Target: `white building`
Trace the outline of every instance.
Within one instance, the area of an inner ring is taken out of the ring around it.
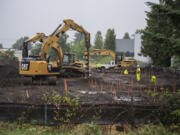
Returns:
[[[129,52],[131,57],[133,53],[134,54],[134,58],[139,61],[145,62],[146,63],[150,63],[151,61],[150,57],[145,57],[142,55],[141,54],[141,50],[142,42],[141,44],[142,39],[141,38],[141,34],[135,34],[134,37],[134,39],[116,39],[116,52],[122,52],[124,53]]]
[[[141,34],[135,34],[134,37],[134,57],[136,60],[144,62],[149,63],[151,62],[151,58],[149,57],[144,57],[143,55],[139,55],[141,54],[141,48],[142,44],[141,41],[142,43]]]

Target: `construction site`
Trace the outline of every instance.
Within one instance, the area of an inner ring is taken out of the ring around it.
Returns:
[[[20,61],[18,58],[8,55],[8,53],[1,51],[1,54],[5,56],[0,59],[0,121],[14,121],[21,118],[25,111],[28,116],[27,123],[37,119],[38,124],[52,125],[57,124],[59,118],[54,119],[54,114],[66,118],[67,109],[77,113],[68,118],[71,123],[78,123],[95,121],[100,124],[131,123],[145,123],[149,121],[155,122],[157,119],[156,114],[152,115],[163,104],[165,108],[166,101],[159,102],[159,97],[170,93],[175,94],[180,88],[180,71],[176,69],[150,66],[139,67],[135,59],[126,59],[125,56],[119,56],[114,52],[110,50],[100,50],[89,51],[90,45],[90,34],[82,27],[77,24],[72,20],[64,20],[64,26],[59,25],[51,35],[47,36],[42,33],[38,33],[34,36],[23,43],[22,59]],[[85,35],[85,44],[86,48],[84,54],[85,62],[75,60],[74,54],[63,52],[62,48],[55,42],[69,29],[72,29],[82,33]],[[110,65],[97,64],[97,66],[91,66],[90,57],[95,55],[98,56],[111,56],[113,61]],[[39,56],[29,56],[28,51],[28,43],[38,41],[43,42]],[[55,61],[50,61],[48,55],[49,48],[53,48],[57,53]],[[74,99],[78,103],[78,107],[73,105]],[[65,122],[64,119],[59,122]],[[33,115],[37,113],[40,115]]]
[[[84,1],[80,0],[73,1],[45,0],[32,1],[15,0],[10,2],[10,0],[2,0],[0,3],[0,19],[1,17],[0,32],[0,134],[13,135],[11,134],[64,135],[144,135],[179,135],[180,131],[180,33],[180,2],[177,0],[149,0],[133,1],[129,0],[125,1],[88,0]]]

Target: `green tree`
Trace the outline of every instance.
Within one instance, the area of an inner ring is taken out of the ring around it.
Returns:
[[[94,48],[97,49],[102,49],[103,47],[103,39],[102,35],[100,31],[97,31],[97,32],[95,36],[95,37],[94,46],[95,44]]]
[[[128,50],[125,54],[126,57],[129,57],[130,56],[130,52]]]
[[[129,33],[127,32],[126,32],[123,37],[123,39],[130,39]]]
[[[123,56],[124,54],[124,52],[116,52],[116,55]]]
[[[72,46],[72,51],[75,55],[76,53],[76,56],[79,57],[77,58],[82,60],[84,56],[85,46],[85,40],[84,39],[82,40],[81,41],[77,43]]]
[[[4,48],[3,47],[3,44],[1,42],[0,44],[0,49]]]
[[[114,30],[115,29],[108,29],[106,35],[104,45],[104,49],[109,49],[115,51],[115,42],[116,36]]]
[[[69,52],[70,51],[70,47],[68,43],[67,44],[67,40],[69,36],[66,34],[64,34],[58,41],[59,44],[63,50],[63,52]]]
[[[12,48],[19,50],[22,50],[23,42],[27,40],[29,38],[25,36],[26,37],[22,37],[17,40],[12,46]],[[29,51],[31,48],[32,44],[29,44],[28,47]]]
[[[15,55],[15,51],[10,49],[9,49],[6,51],[4,52],[8,54],[11,56],[10,58],[13,58],[15,57],[14,53]],[[0,53],[0,57],[2,58],[9,59],[9,58],[9,57],[5,55]]]
[[[66,34],[65,34],[57,41],[63,50],[63,52],[69,52],[71,48],[70,44],[66,42],[68,41],[67,40],[69,36]],[[36,43],[34,47],[32,47],[31,51],[31,55],[36,56],[38,56],[40,52],[42,45],[41,43]],[[50,57],[50,61],[54,61],[55,60],[57,55],[58,55],[54,49],[52,48],[50,48],[48,54]]]
[[[173,66],[175,68],[180,68],[180,57],[174,56],[172,60],[172,65],[170,66]]]
[[[76,32],[74,36],[74,42],[73,40],[74,44],[75,44],[79,42],[85,38],[84,34],[80,33],[81,32]]]
[[[69,36],[66,34],[64,34],[57,42],[61,48],[62,48],[63,52],[70,52],[70,48],[71,49],[68,43],[67,44],[67,40]],[[55,50],[52,48],[50,48],[48,54],[50,57],[50,61],[54,61],[56,58],[58,54],[57,54],[56,50]]]
[[[11,57],[15,57],[15,51],[10,49],[9,49],[5,52],[8,53]]]
[[[142,44],[141,53],[146,56],[150,56],[152,60],[154,65],[165,66],[170,66],[171,58],[172,57],[174,53],[173,48],[176,47],[176,41],[173,36],[174,35],[173,26],[173,25],[171,21],[167,15],[159,8],[167,5],[165,3],[160,1],[160,2],[161,3],[157,4],[149,2],[148,1],[147,5],[150,6],[151,10],[150,12],[146,12],[147,16],[147,27],[143,30],[141,31],[142,35]]]
[[[167,15],[170,19],[174,27],[173,26],[173,31],[174,31],[173,35],[170,39],[173,45],[174,49],[173,48],[174,55],[179,56],[180,56],[180,37],[179,39],[180,35],[180,1],[178,0],[160,0],[161,3],[165,3],[164,5],[160,4],[162,5],[155,4],[157,5],[154,4],[154,6],[158,7],[161,11],[162,12]]]
[[[55,61],[58,54],[57,53],[53,48],[50,48],[48,54],[50,57],[49,61],[50,60],[51,61]]]

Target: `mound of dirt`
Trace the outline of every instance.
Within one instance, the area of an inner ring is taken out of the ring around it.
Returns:
[[[0,80],[9,78],[15,76],[19,75],[18,74],[18,60],[16,59],[12,59],[0,58]]]

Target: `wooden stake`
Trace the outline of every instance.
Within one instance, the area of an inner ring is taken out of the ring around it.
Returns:
[[[65,78],[64,81],[65,90],[66,96],[68,94],[68,90],[67,81]]]
[[[29,94],[28,90],[26,90],[26,95],[28,99],[30,97]]]

